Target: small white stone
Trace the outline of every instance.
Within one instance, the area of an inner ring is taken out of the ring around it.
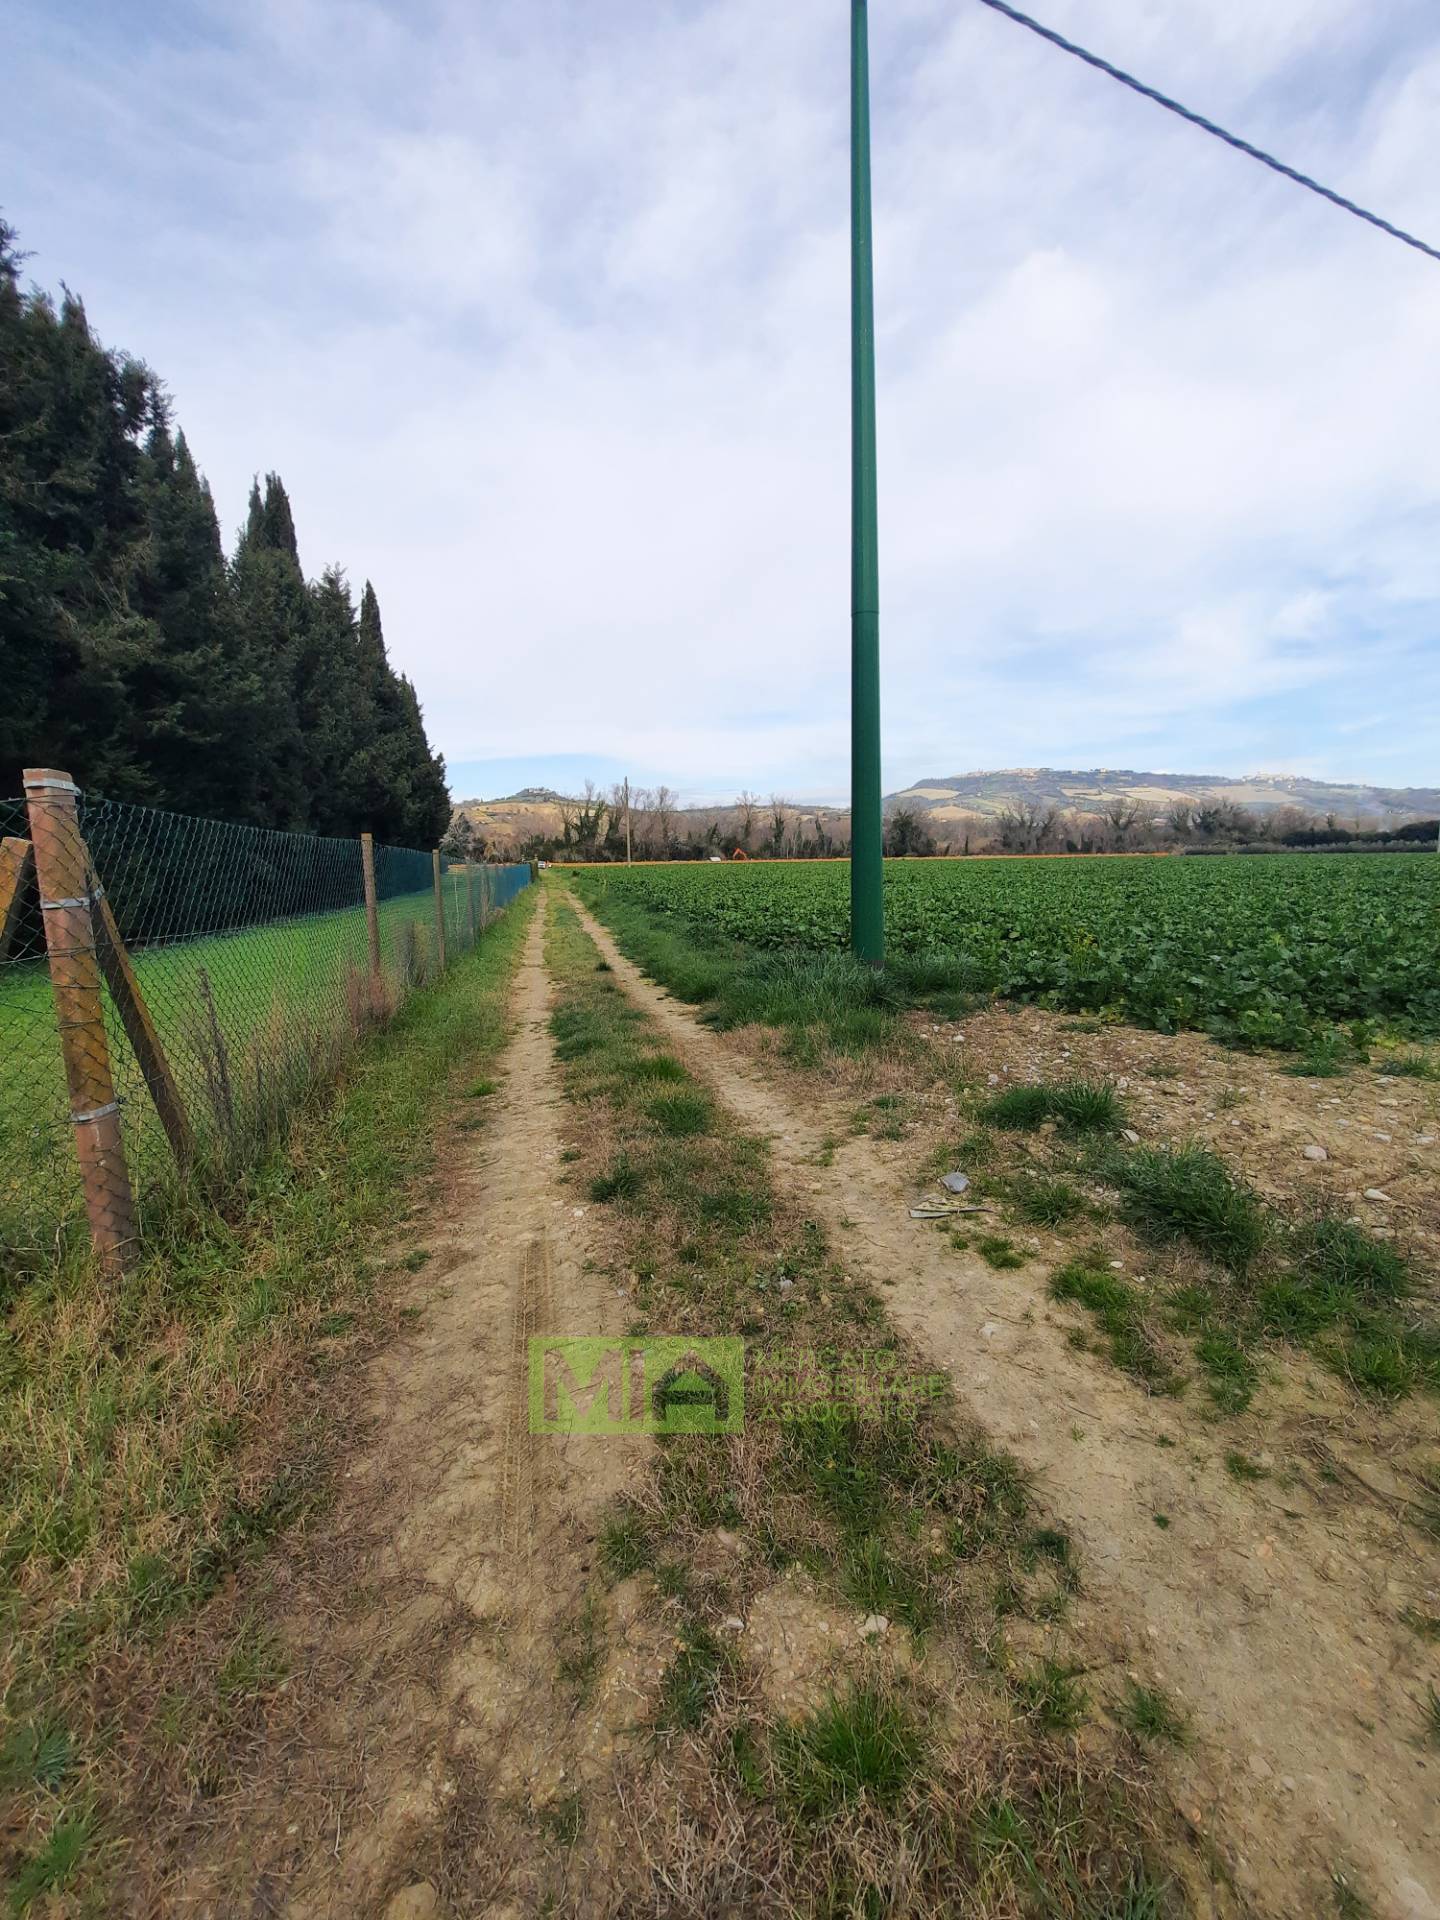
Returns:
[[[1328,1161],[1329,1156],[1327,1150],[1317,1144],[1306,1145],[1303,1151],[1303,1157],[1310,1161],[1319,1163]]]
[[[887,1617],[879,1614],[872,1614],[867,1616],[860,1629],[861,1638],[872,1638],[880,1636],[888,1632],[890,1623]]]
[[[1122,1129],[1122,1137],[1128,1142],[1133,1145],[1138,1145],[1140,1140],[1139,1133],[1130,1128]]]
[[[1373,1202],[1391,1204],[1391,1197],[1381,1189],[1375,1188],[1365,1189],[1364,1197]]]

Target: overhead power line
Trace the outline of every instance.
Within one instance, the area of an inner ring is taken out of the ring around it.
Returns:
[[[982,4],[1022,26],[1066,52],[1258,162],[1354,216],[1434,260],[1440,261],[1440,250],[1364,208],[1145,83],[1012,6],[1005,0],[980,0]]]

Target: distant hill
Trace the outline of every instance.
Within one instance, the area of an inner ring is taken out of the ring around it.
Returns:
[[[1289,806],[1322,818],[1332,814],[1339,825],[1366,829],[1440,815],[1440,788],[1400,789],[1335,783],[1288,775],[1225,776],[1158,773],[1123,769],[1064,770],[1043,768],[994,770],[925,779],[884,799],[887,819],[904,807],[920,813],[943,845],[949,834],[969,838],[974,826],[984,839],[991,832],[982,822],[995,819],[1006,807],[1025,802],[1071,814],[1100,817],[1107,805],[1122,799],[1137,803],[1145,820],[1159,822],[1178,800],[1200,807],[1229,801],[1263,815]],[[566,797],[549,788],[530,788],[492,800],[467,799],[457,803],[456,814],[469,818],[493,853],[518,852],[523,846],[561,834]],[[738,838],[742,814],[736,806],[679,807],[674,816],[678,830],[694,832],[714,820],[726,845]],[[790,808],[813,832],[819,825],[843,837],[849,831],[847,808],[804,805]],[[757,838],[764,839],[770,806],[764,801],[755,809]]]
[[[1191,774],[1168,774],[1122,769],[1071,770],[1026,767],[924,779],[885,799],[887,813],[904,805],[934,816],[936,823],[963,815],[991,816],[1021,800],[1085,814],[1100,814],[1108,802],[1128,798],[1156,816],[1181,799],[1202,805],[1228,801],[1264,813],[1290,806],[1323,816],[1331,814],[1347,826],[1357,820],[1367,826],[1440,813],[1440,788],[1388,788],[1327,782],[1294,775],[1260,774],[1244,777]]]

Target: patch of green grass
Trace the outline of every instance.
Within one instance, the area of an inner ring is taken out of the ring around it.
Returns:
[[[1177,1148],[1143,1147],[1116,1158],[1112,1175],[1122,1194],[1123,1209],[1130,1222],[1158,1241],[1183,1239],[1236,1275],[1246,1275],[1272,1239],[1270,1221],[1257,1195],[1235,1177],[1217,1155],[1200,1145]]]
[[[1188,1739],[1188,1724],[1185,1716],[1159,1687],[1148,1687],[1132,1680],[1128,1682],[1124,1699],[1119,1709],[1120,1720],[1136,1737],[1149,1741],[1164,1741],[1177,1745],[1185,1745]]]
[[[472,1083],[466,1090],[466,1097],[473,1099],[481,1099],[490,1097],[499,1091],[499,1083],[493,1079],[483,1078]]]
[[[1040,1084],[1013,1086],[994,1096],[982,1106],[977,1117],[987,1125],[1015,1131],[1036,1130],[1052,1116],[1050,1089]]]
[[[623,1505],[606,1516],[601,1525],[598,1537],[598,1550],[604,1569],[610,1578],[620,1581],[653,1564],[655,1550],[654,1531],[650,1520],[636,1508]]]
[[[1107,1083],[1076,1078],[1059,1083],[1050,1089],[1050,1111],[1062,1128],[1074,1132],[1114,1131],[1121,1127],[1125,1118],[1123,1107],[1113,1087]]]
[[[978,1118],[990,1125],[1012,1130],[1033,1130],[1052,1119],[1067,1131],[1079,1133],[1118,1129],[1124,1121],[1124,1111],[1114,1088],[1106,1083],[1077,1078],[1059,1082],[1021,1085],[1009,1088],[988,1101],[981,1109]]]
[[[578,1613],[564,1631],[557,1668],[558,1678],[573,1689],[581,1702],[588,1698],[598,1675],[603,1656],[603,1621],[600,1606],[594,1594],[587,1594]]]
[[[1412,1607],[1406,1607],[1400,1615],[1402,1623],[1424,1640],[1433,1643],[1440,1643],[1440,1615],[1431,1614]]]
[[[882,1536],[873,1534],[847,1540],[840,1559],[839,1578],[843,1594],[863,1611],[902,1622],[917,1632],[925,1630],[934,1616],[921,1578]]]
[[[66,1887],[81,1864],[92,1835],[92,1816],[87,1812],[62,1816],[57,1820],[39,1851],[25,1858],[13,1878],[10,1889],[10,1910],[17,1916],[23,1914],[38,1900],[47,1895],[59,1895]]]
[[[1083,1259],[1070,1262],[1053,1276],[1049,1288],[1053,1298],[1077,1302],[1094,1315],[1106,1337],[1113,1363],[1145,1384],[1153,1393],[1176,1393],[1181,1382],[1146,1328],[1142,1303],[1137,1291],[1119,1275]]]
[[[10,1791],[30,1787],[57,1788],[73,1768],[74,1753],[71,1735],[63,1723],[53,1719],[28,1719],[16,1721],[10,1728],[0,1749],[0,1785]]]
[[[1382,1074],[1428,1080],[1440,1077],[1440,1069],[1430,1057],[1418,1052],[1388,1057],[1377,1063],[1377,1068]]]
[[[1332,1875],[1332,1886],[1335,1897],[1335,1912],[1338,1920],[1375,1920],[1375,1911],[1371,1903],[1356,1889],[1347,1875],[1338,1872]]]
[[[923,1473],[922,1440],[915,1413],[904,1408],[869,1417],[827,1405],[786,1422],[783,1455],[789,1468],[825,1512],[848,1534],[863,1535],[876,1531],[888,1513],[897,1488],[917,1484]]]
[[[590,1181],[587,1191],[591,1202],[602,1204],[635,1199],[640,1193],[645,1181],[644,1172],[625,1152],[616,1156],[608,1170]]]
[[[712,1102],[702,1093],[676,1092],[656,1096],[648,1102],[646,1110],[651,1120],[663,1134],[678,1138],[702,1136],[713,1129],[714,1111]]]
[[[1168,1531],[1171,1525],[1171,1521],[1169,1515],[1157,1512],[1151,1515],[1153,1523],[1160,1531]]]
[[[1046,1657],[1025,1672],[1011,1675],[1011,1689],[1022,1711],[1047,1731],[1066,1732],[1076,1730],[1085,1721],[1089,1696],[1077,1680],[1082,1669]]]
[[[668,1053],[652,1052],[638,1056],[626,1064],[624,1071],[627,1078],[637,1082],[680,1083],[686,1082],[690,1076],[681,1061]]]
[[[1268,1477],[1268,1470],[1240,1451],[1232,1449],[1227,1451],[1224,1457],[1225,1468],[1232,1478],[1243,1483],[1257,1482]]]
[[[1350,1293],[1367,1304],[1399,1300],[1413,1292],[1413,1282],[1406,1262],[1390,1243],[1375,1238],[1357,1224],[1330,1216],[1320,1216],[1297,1229],[1291,1239],[1291,1252],[1297,1274],[1308,1284],[1338,1296]]]
[[[1087,1206],[1081,1194],[1068,1180],[1056,1177],[1032,1177],[1016,1183],[1010,1200],[1022,1219],[1031,1224],[1048,1227],[1058,1226],[1084,1213]]]
[[[716,1637],[702,1624],[690,1621],[682,1631],[680,1648],[662,1676],[656,1705],[655,1722],[658,1729],[672,1731],[696,1731],[707,1719],[725,1664],[725,1654]]]
[[[258,1620],[250,1619],[245,1622],[230,1644],[216,1672],[216,1694],[226,1704],[252,1700],[271,1692],[285,1679],[288,1671],[288,1657],[282,1642]]]
[[[1248,1408],[1259,1383],[1259,1372],[1244,1346],[1234,1333],[1224,1329],[1214,1328],[1200,1336],[1195,1345],[1196,1357],[1206,1377],[1207,1391],[1219,1410],[1230,1415],[1237,1415]]]
[[[1070,1536],[1062,1530],[1051,1527],[1042,1527],[1031,1530],[1022,1543],[1022,1558],[1028,1571],[1044,1562],[1061,1569],[1066,1576],[1073,1576],[1074,1568],[1073,1548]]]
[[[901,1798],[923,1764],[926,1748],[924,1732],[898,1693],[873,1685],[861,1685],[831,1696],[796,1725],[780,1725],[772,1737],[771,1751],[782,1799],[804,1818],[819,1819],[863,1798],[877,1807],[891,1806]]]
[[[949,1542],[958,1558],[972,1558],[987,1546],[1016,1537],[1030,1507],[1029,1482],[1022,1467],[1011,1457],[979,1444],[954,1456],[954,1472],[951,1484],[951,1504],[959,1509],[949,1521]]]
[[[733,1727],[730,1737],[730,1759],[743,1790],[751,1799],[762,1800],[768,1796],[768,1780],[761,1747],[753,1726],[747,1721]]]
[[[1319,1079],[1342,1077],[1364,1062],[1347,1035],[1332,1030],[1316,1038],[1305,1052],[1283,1069],[1293,1077]]]
[[[997,1270],[1018,1270],[1026,1264],[1025,1257],[1008,1239],[1001,1236],[987,1235],[976,1239],[975,1248],[990,1267]]]
[[[1362,1393],[1379,1400],[1394,1400],[1406,1397],[1422,1382],[1422,1370],[1402,1328],[1392,1323],[1366,1318],[1347,1336],[1320,1343],[1317,1351],[1328,1366]]]
[[[569,1849],[578,1841],[584,1825],[584,1802],[580,1791],[572,1791],[553,1800],[537,1812],[536,1823],[541,1834],[551,1843]]]
[[[1440,1693],[1433,1684],[1429,1684],[1422,1706],[1422,1725],[1425,1742],[1430,1747],[1440,1749]]]

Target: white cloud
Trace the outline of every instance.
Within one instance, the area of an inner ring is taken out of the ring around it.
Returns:
[[[232,526],[254,469],[285,473],[310,566],[337,558],[377,582],[391,640],[452,760],[587,750],[654,766],[680,788],[840,789],[846,768],[849,496],[846,31],[832,0],[688,0],[684,6],[497,0],[485,7],[216,0],[190,23],[66,33],[39,0],[21,0],[9,211],[45,277],[78,285],[102,334],[144,352],[162,372]],[[910,0],[873,12],[887,770],[895,781],[987,762],[1230,764],[1304,757],[1337,773],[1431,778],[1427,731],[1440,686],[1419,653],[1440,581],[1440,272],[965,0]],[[1433,161],[1440,27],[1417,0],[1375,14],[1350,0],[1046,1],[1047,19],[1398,219],[1440,231],[1440,176]],[[1348,724],[1356,703],[1389,712],[1383,769]],[[77,100],[85,121],[61,150],[38,129]]]

